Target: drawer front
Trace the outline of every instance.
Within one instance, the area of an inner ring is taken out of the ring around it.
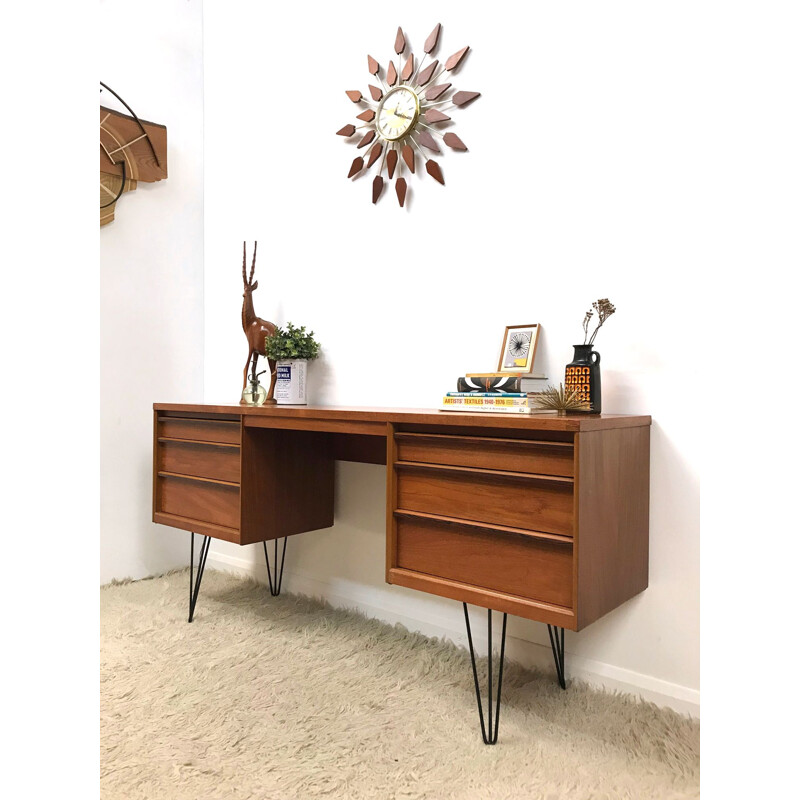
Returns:
[[[552,483],[525,477],[510,478],[469,471],[460,472],[433,468],[397,467],[397,508],[492,524],[573,536],[573,497],[572,484]]]
[[[240,481],[240,450],[238,446],[215,444],[200,444],[188,441],[161,441],[159,445],[159,471],[164,471],[237,483]]]
[[[236,529],[239,529],[239,487],[174,476],[160,476],[160,511],[166,513]]]
[[[572,607],[572,545],[568,542],[563,543],[537,539],[531,536],[479,530],[453,524],[442,524],[397,516],[397,567],[492,590],[566,607]]]
[[[160,417],[158,435],[162,437],[234,444],[240,444],[241,433],[240,432],[241,426],[239,421],[182,418],[178,417]]]
[[[404,461],[479,468],[570,477],[574,476],[574,454],[573,445],[564,443],[534,442],[524,440],[427,434],[400,433],[396,435],[397,460]]]

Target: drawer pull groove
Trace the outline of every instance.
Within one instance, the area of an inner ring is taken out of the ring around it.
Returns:
[[[222,448],[240,449],[240,445],[236,444],[212,441],[204,440],[187,439],[171,437],[158,437],[158,442],[168,442],[182,444],[188,444],[199,445]]]
[[[240,485],[239,483],[188,475],[163,471],[159,471],[157,476],[179,479],[189,481],[205,483],[222,486],[232,487],[238,489]]]
[[[168,421],[182,423],[212,423],[222,425],[231,425],[238,426],[242,423],[237,419],[222,419],[212,416],[197,417],[165,415],[160,414],[158,418],[160,422]]]
[[[425,441],[434,442],[445,441],[482,444],[487,443],[500,443],[506,445],[523,447],[533,445],[540,447],[560,449],[573,449],[574,445],[570,442],[529,439],[518,439],[495,437],[473,437],[448,434],[437,434],[402,432],[395,433],[395,439],[413,441]]]
[[[472,585],[397,567],[393,567],[389,572],[390,583],[394,584],[473,604],[531,619],[553,623],[571,630],[576,630],[575,612],[571,606],[562,606],[515,595],[509,593],[478,588]]]
[[[540,481],[553,484],[559,484],[570,486],[574,485],[574,478],[568,477],[490,469],[473,467],[464,467],[429,463],[405,461],[396,461],[394,467],[424,471],[448,472],[462,475],[466,474],[492,476],[528,482],[533,481]]]
[[[546,540],[571,546],[574,539],[570,536],[495,524],[491,524],[441,515],[402,509],[395,509],[394,516],[456,526],[473,528],[481,531],[494,532],[501,534],[511,534],[524,536],[539,540]]]

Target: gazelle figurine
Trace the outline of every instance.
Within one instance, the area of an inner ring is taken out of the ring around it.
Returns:
[[[253,258],[249,278],[246,273],[246,242],[243,242],[243,261],[242,272],[244,287],[242,314],[242,324],[248,343],[249,350],[246,364],[244,370],[243,393],[247,385],[248,371],[252,360],[252,371],[255,379],[257,368],[257,363],[259,355],[265,356],[266,337],[274,334],[276,330],[275,325],[256,316],[253,304],[252,293],[258,288],[258,281],[253,281],[256,260],[257,242],[254,243]],[[276,376],[276,366],[273,360],[268,359],[270,370],[271,380],[267,403],[275,403],[272,398]]]

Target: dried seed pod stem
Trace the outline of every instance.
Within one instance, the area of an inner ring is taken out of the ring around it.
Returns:
[[[598,315],[598,323],[591,336],[588,341],[588,344],[593,344],[599,330],[610,316],[615,313],[616,309],[614,305],[606,298],[601,298],[591,304]],[[584,321],[585,330],[588,332],[588,317],[592,314],[588,311]]]

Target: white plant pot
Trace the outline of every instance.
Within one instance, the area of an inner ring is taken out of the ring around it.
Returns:
[[[277,404],[288,405],[302,405],[307,403],[306,394],[306,383],[307,359],[294,359],[292,360],[279,360],[276,365],[277,376],[274,394]]]

